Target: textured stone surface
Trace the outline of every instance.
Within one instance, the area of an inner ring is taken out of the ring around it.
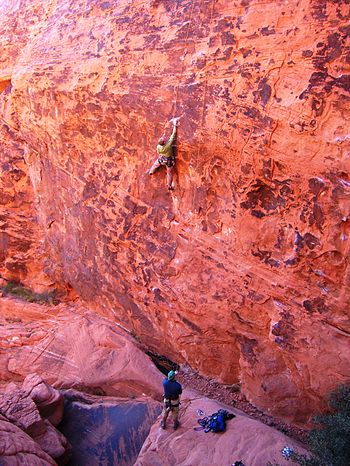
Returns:
[[[68,465],[76,466],[97,465],[102,466],[113,465],[128,466],[133,465],[149,432],[152,425],[162,410],[161,403],[145,397],[141,399],[128,400],[109,397],[95,397],[82,395],[71,390],[65,393],[66,402],[64,419],[60,427],[65,436],[70,439],[73,447],[71,460]]]
[[[303,447],[283,434],[250,418],[239,411],[201,396],[195,392],[185,391],[182,399],[180,413],[180,427],[174,432],[171,421],[165,430],[161,430],[159,422],[154,424],[148,437],[145,442],[137,460],[134,466],[144,466],[201,465],[205,466],[214,465],[229,465],[240,460],[245,464],[251,466],[262,466],[268,463],[283,465],[295,464],[296,463],[284,460],[281,454],[282,447],[288,446],[305,454]],[[218,409],[225,409],[235,414],[235,418],[226,422],[226,432],[218,433],[199,431],[194,431],[194,427],[199,427],[198,421],[203,415],[198,415],[197,411],[201,410],[206,415],[210,415],[218,411]]]
[[[26,433],[32,437],[35,437],[46,432],[44,420],[41,417],[35,404],[26,393],[20,390],[17,390],[9,394],[2,395],[0,399],[0,413],[20,428]]]
[[[240,0],[113,2],[46,1],[42,6],[35,1],[24,0],[19,3],[4,2],[1,17],[1,115],[23,146],[45,240],[47,259],[45,270],[55,281],[68,283],[99,313],[124,325],[156,351],[228,383],[242,381],[243,390],[250,400],[277,415],[302,423],[318,407],[324,394],[348,376],[349,326],[347,315],[349,300],[348,238],[349,232],[349,103],[350,95],[348,1],[322,0],[276,1]],[[165,189],[163,171],[150,179],[144,174],[154,158],[154,148],[165,121],[175,114],[182,115],[177,146],[176,190],[170,194]]]
[[[32,436],[33,440],[48,454],[61,465],[66,465],[70,457],[71,448],[70,444],[64,435],[58,430],[47,420],[44,421],[46,429],[44,433],[38,435]]]
[[[39,410],[32,398],[30,394],[23,389],[17,389],[12,386],[15,384],[10,384],[7,388],[6,392],[0,395],[0,418],[9,423],[2,423],[1,430],[3,430],[0,442],[0,463],[5,465],[9,464],[21,464],[21,458],[27,465],[33,459],[32,454],[39,457],[44,452],[62,465],[66,464],[69,456],[70,445],[67,440],[45,417]],[[33,442],[28,440],[24,433],[32,438],[36,443],[38,448],[33,448]],[[11,423],[23,432],[19,433],[17,429],[10,428],[8,424]],[[10,455],[13,455],[13,463],[5,457]],[[8,447],[11,441],[12,447]],[[41,458],[45,458],[44,454]],[[26,381],[28,383],[28,377]]]
[[[4,419],[0,415],[0,462],[2,466],[53,466],[57,464],[49,455],[45,453],[33,439],[26,434],[18,427]]]
[[[28,169],[23,157],[24,150],[22,142],[13,130],[3,124],[0,118],[0,142],[1,146],[0,171],[0,276],[8,280],[16,280],[33,287],[38,290],[47,288],[52,282],[43,271],[44,265],[44,255],[43,248],[44,236],[40,223],[38,223],[35,210],[33,189],[28,174]]]
[[[144,393],[160,399],[162,394],[162,375],[156,368],[148,356],[143,353],[133,338],[115,324],[88,311],[83,307],[63,305],[52,307],[26,303],[26,305],[17,300],[3,298],[0,316],[0,366],[0,380],[5,381],[21,381],[29,373],[34,372],[41,375],[44,380],[56,388],[74,388],[89,392],[119,396],[138,396]],[[45,404],[40,403],[40,396],[50,396],[50,393],[44,393],[45,386],[35,386],[35,381],[28,377],[23,385],[29,390],[29,394],[38,405],[39,410],[45,411]],[[58,413],[47,411],[48,417],[57,420]],[[50,404],[50,398],[47,398],[46,403]]]
[[[53,426],[57,426],[61,421],[63,417],[64,400],[62,394],[57,390],[50,386],[36,374],[29,374],[25,379],[22,385],[22,390],[26,392],[35,403],[42,417],[48,420]]]

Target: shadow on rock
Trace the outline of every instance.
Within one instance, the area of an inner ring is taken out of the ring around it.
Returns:
[[[72,446],[72,456],[68,465],[81,466],[91,465],[110,466],[117,464],[121,466],[130,466],[134,463],[155,420],[161,412],[161,404],[147,397],[140,399],[127,400],[109,397],[102,398],[83,394],[70,390],[65,393],[65,407],[63,420],[59,427],[61,431],[69,440]]]

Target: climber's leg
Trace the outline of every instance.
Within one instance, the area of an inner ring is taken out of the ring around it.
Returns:
[[[166,426],[166,421],[170,412],[171,408],[170,408],[169,404],[164,401],[163,411],[162,413],[161,426],[164,430]]]
[[[159,163],[158,158],[153,164],[151,168],[149,169],[148,174],[151,175],[161,166],[160,161]]]
[[[177,429],[179,425],[180,424],[178,420],[179,412],[179,407],[177,406],[178,407],[173,407],[172,410],[173,423],[174,429]]]
[[[167,171],[167,184],[168,190],[173,190],[174,188],[173,181],[174,167],[172,166],[170,167],[168,166],[166,167]]]

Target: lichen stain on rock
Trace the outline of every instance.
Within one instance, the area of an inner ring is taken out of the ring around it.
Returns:
[[[348,1],[276,2],[259,2],[254,0],[113,2],[89,1],[83,8],[78,2],[48,1],[39,5],[33,0],[24,0],[19,7],[6,2],[1,13],[1,47],[0,82],[7,83],[0,95],[0,113],[4,124],[1,137],[2,182],[0,237],[1,275],[22,280],[70,284],[94,310],[128,328],[153,350],[228,384],[242,381],[242,390],[253,403],[282,417],[303,422],[320,406],[322,397],[348,374],[346,328],[344,309],[349,305],[348,239],[350,232],[348,133],[349,107],[349,52],[346,46]],[[155,148],[166,121],[175,115],[182,116],[176,146],[176,190],[170,194],[166,189],[164,169],[150,177],[145,173],[155,158]],[[275,299],[290,310],[288,319],[279,312]],[[303,20],[294,25],[292,19],[300,7]],[[289,380],[291,390],[282,394]]]

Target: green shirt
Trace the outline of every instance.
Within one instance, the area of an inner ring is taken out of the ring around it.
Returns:
[[[173,156],[173,150],[172,145],[174,141],[176,133],[176,126],[174,126],[173,131],[170,137],[164,146],[159,144],[157,146],[157,153],[165,157],[169,158]]]

